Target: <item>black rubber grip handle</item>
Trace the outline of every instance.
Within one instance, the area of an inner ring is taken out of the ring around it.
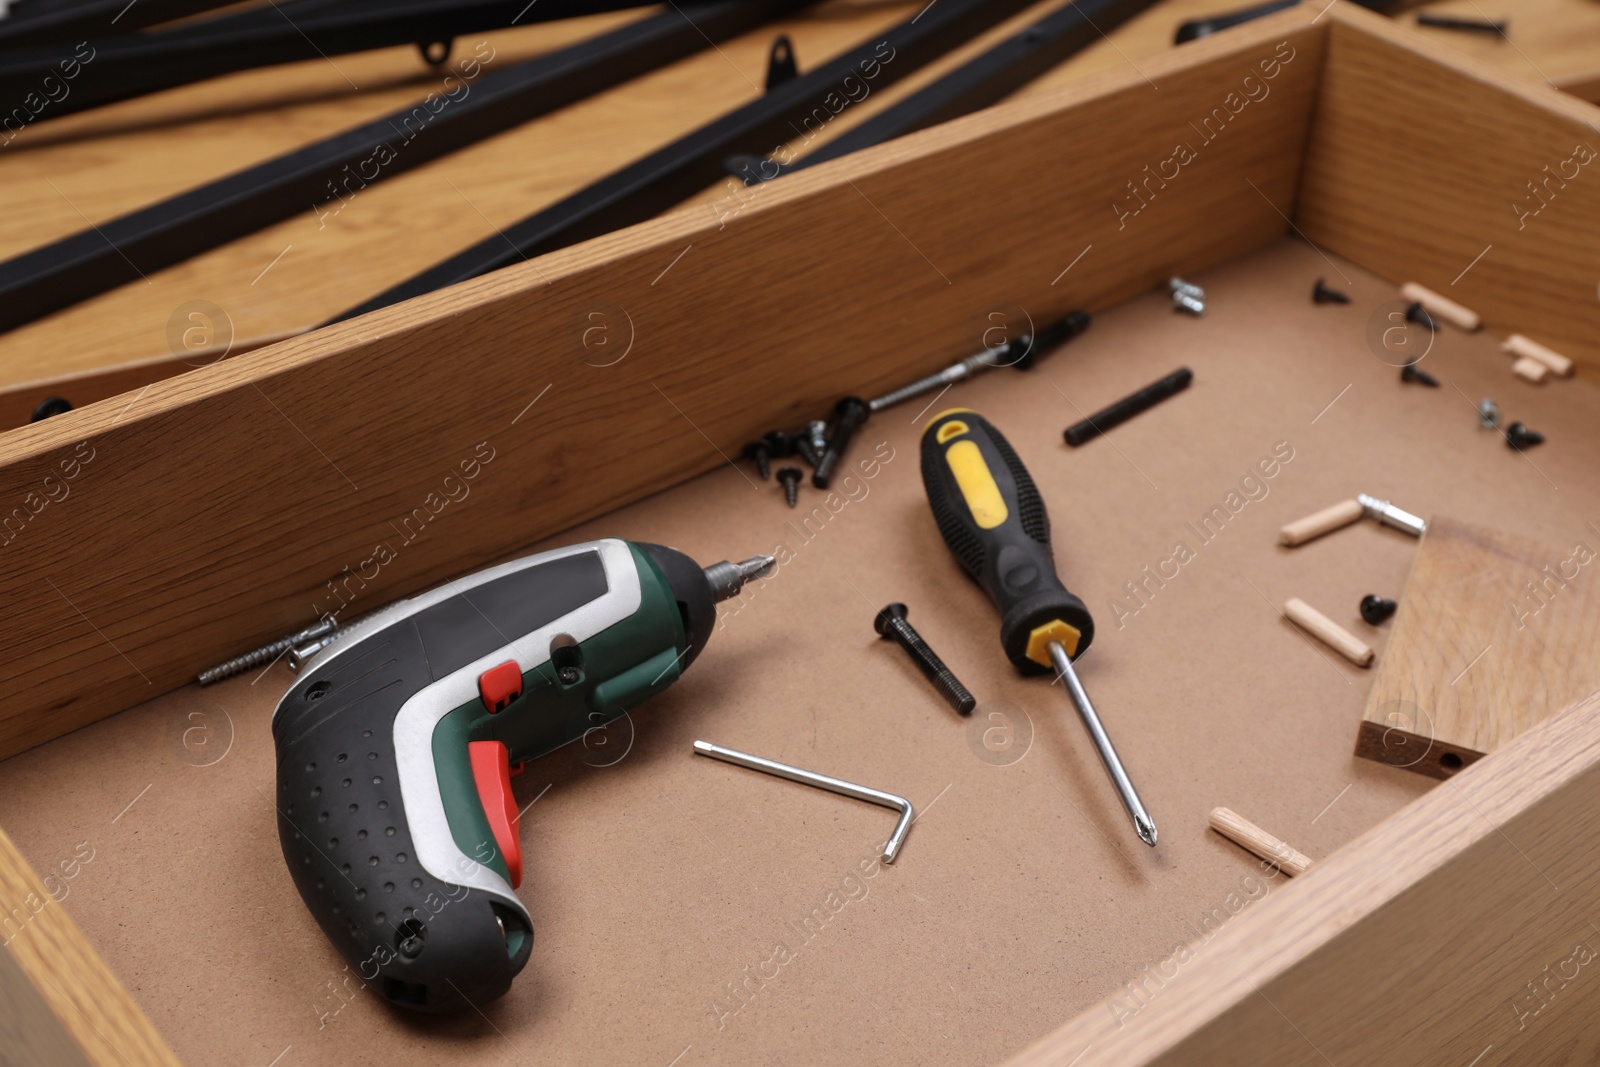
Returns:
[[[1055,572],[1047,513],[1034,481],[1003,435],[980,415],[960,408],[941,414],[928,424],[921,442],[922,477],[936,523],[945,542],[970,575],[976,579],[1000,610],[1002,647],[1015,666],[1027,674],[1052,669],[1043,645],[1050,639],[1059,639],[1074,659],[1091,645],[1094,621],[1084,603],[1066,589]]]

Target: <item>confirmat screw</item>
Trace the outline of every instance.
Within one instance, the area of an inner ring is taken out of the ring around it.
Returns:
[[[1408,363],[1401,367],[1400,377],[1403,382],[1412,382],[1437,389],[1441,383],[1430,374],[1417,368],[1414,363]]]
[[[1314,286],[1312,297],[1314,303],[1320,304],[1331,303],[1346,304],[1350,303],[1350,297],[1346,294],[1327,288],[1324,278],[1318,278]]]
[[[1535,446],[1544,442],[1545,438],[1543,434],[1526,427],[1521,421],[1511,423],[1504,433],[1508,446],[1519,451]]]
[[[1496,402],[1489,398],[1485,398],[1478,404],[1478,412],[1480,423],[1480,428],[1487,429],[1498,429],[1501,417],[1501,412]]]
[[[786,466],[776,471],[778,480],[782,484],[789,507],[795,508],[797,504],[799,486],[803,476],[802,470],[795,466]]]
[[[836,404],[834,421],[826,449],[812,476],[813,484],[820,489],[827,489],[854,434],[866,420],[871,410],[867,402],[856,397],[845,397]]]
[[[1392,616],[1397,609],[1397,601],[1373,594],[1369,594],[1361,600],[1359,608],[1362,618],[1370,625],[1377,626]]]
[[[950,705],[962,715],[970,715],[976,704],[975,699],[924,641],[907,620],[907,607],[901,603],[890,603],[875,616],[874,627],[880,638],[893,640],[908,652],[914,661]]]

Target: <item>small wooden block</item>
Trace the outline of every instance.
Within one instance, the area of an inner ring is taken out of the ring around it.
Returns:
[[[1481,319],[1478,314],[1461,305],[1416,283],[1412,282],[1402,286],[1401,291],[1403,296],[1409,300],[1419,302],[1432,317],[1446,321],[1468,332],[1476,331],[1481,325]]]
[[[1532,383],[1540,384],[1550,372],[1550,368],[1538,360],[1528,357],[1516,359],[1511,368],[1514,374]]]
[[[1302,874],[1313,864],[1311,859],[1226,807],[1217,807],[1210,812],[1209,821],[1212,829],[1260,858],[1276,865],[1290,877]]]
[[[1355,754],[1438,778],[1448,777],[1600,687],[1600,580],[1600,532],[1582,527],[1571,546],[1557,548],[1444,517],[1434,517],[1422,540],[1358,732]]]
[[[1371,647],[1298,598],[1291,598],[1285,602],[1283,610],[1289,619],[1357,665],[1365,667],[1371,664],[1375,654]]]
[[[1546,366],[1550,371],[1560,377],[1570,376],[1573,372],[1574,365],[1572,360],[1520,334],[1513,334],[1504,341],[1501,346],[1502,350],[1526,359],[1532,359]]]
[[[1359,520],[1364,514],[1364,509],[1357,499],[1349,499],[1283,526],[1280,532],[1280,543],[1287,546],[1295,546]]]

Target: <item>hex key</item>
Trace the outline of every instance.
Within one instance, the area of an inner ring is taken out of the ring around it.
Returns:
[[[885,845],[881,859],[886,864],[892,864],[914,820],[914,810],[910,801],[903,797],[859,785],[697,739],[694,743],[695,753],[826,790],[842,795],[896,809],[901,813],[896,826]]]

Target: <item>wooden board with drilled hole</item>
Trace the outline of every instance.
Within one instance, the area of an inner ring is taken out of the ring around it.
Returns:
[[[1575,532],[1569,545],[1546,545],[1454,519],[1435,517],[1424,536],[1373,685],[1359,730],[1356,752],[1361,756],[1442,779],[1493,751],[1600,686],[1600,594],[1594,575],[1600,563],[1600,532],[1591,524]]]

